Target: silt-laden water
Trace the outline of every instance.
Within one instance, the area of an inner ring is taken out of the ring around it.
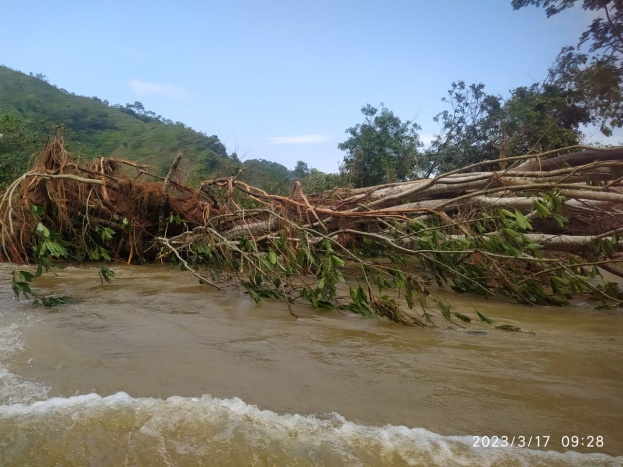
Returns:
[[[527,332],[502,332],[482,323],[460,329],[441,320],[438,329],[409,328],[348,314],[296,310],[305,317],[294,319],[281,302],[265,300],[258,307],[242,293],[213,291],[177,269],[150,267],[116,267],[112,285],[101,286],[95,268],[68,268],[42,278],[35,286],[76,297],[79,303],[49,309],[14,300],[10,286],[10,265],[0,265],[0,412],[0,466],[90,465],[95,466],[130,465],[349,465],[621,465],[623,461],[623,315],[597,311],[584,304],[560,308],[518,306],[461,295],[447,296],[455,310],[475,317],[476,308],[501,324],[512,324]],[[497,447],[481,447],[497,438]]]

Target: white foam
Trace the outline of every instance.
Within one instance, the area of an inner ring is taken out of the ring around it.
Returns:
[[[27,381],[13,374],[7,366],[6,358],[10,355],[23,350],[24,346],[23,337],[20,330],[25,324],[21,324],[14,323],[4,324],[0,321],[0,404],[10,404],[19,402],[28,403],[44,398],[48,397],[48,390],[46,386],[37,382]]]
[[[256,459],[260,463],[268,451],[278,458],[299,458],[311,463],[329,464],[337,458],[342,465],[367,465],[392,460],[408,465],[434,464],[443,465],[621,465],[623,457],[616,458],[603,454],[585,454],[569,451],[564,453],[516,448],[473,448],[470,436],[442,436],[422,428],[410,428],[403,426],[367,426],[348,421],[338,414],[332,414],[326,418],[293,414],[280,414],[248,404],[238,398],[221,399],[206,395],[200,398],[172,397],[165,400],[152,398],[133,398],[122,392],[106,397],[90,394],[66,398],[58,397],[32,403],[0,406],[0,423],[12,423],[19,429],[21,419],[36,423],[38,431],[49,425],[55,430],[62,430],[65,425],[72,426],[84,419],[108,420],[117,429],[118,423],[127,423],[130,434],[126,437],[158,451],[158,458],[167,463],[178,456],[203,456],[207,449],[224,451],[235,450],[230,455],[242,455],[239,451],[244,450],[245,459]]]

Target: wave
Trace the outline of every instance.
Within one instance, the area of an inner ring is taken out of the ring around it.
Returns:
[[[5,360],[12,354],[23,350],[24,344],[22,335],[20,331],[27,325],[24,324],[11,323],[7,324],[0,322],[0,404],[23,403],[28,403],[48,397],[48,389],[45,385],[35,382],[25,380],[13,374],[8,367]]]
[[[623,457],[613,457],[603,454],[586,454],[569,451],[564,453],[517,448],[474,448],[470,436],[442,436],[422,428],[387,425],[383,427],[367,426],[352,422],[335,413],[323,417],[293,414],[280,414],[248,404],[238,398],[221,399],[206,395],[200,397],[134,398],[122,392],[106,397],[92,394],[63,398],[54,398],[29,404],[0,405],[0,465],[54,465],[58,463],[76,465],[289,465],[329,465],[333,466],[396,465],[518,466],[547,465],[600,466],[621,465]]]

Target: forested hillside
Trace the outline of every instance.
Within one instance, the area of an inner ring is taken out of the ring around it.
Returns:
[[[286,192],[297,177],[294,172],[277,163],[264,160],[254,160],[240,161],[236,154],[228,154],[226,147],[217,136],[196,131],[179,122],[174,122],[145,109],[141,102],[114,105],[97,97],[78,96],[64,89],[60,89],[48,83],[44,75],[28,75],[0,65],[0,161],[0,185],[5,184],[24,172],[32,155],[39,152],[56,126],[63,125],[67,148],[75,157],[88,159],[98,157],[120,157],[152,166],[155,172],[162,174],[166,172],[176,153],[182,151],[186,166],[185,175],[192,183],[206,179],[233,175],[244,169],[239,178],[275,192]]]

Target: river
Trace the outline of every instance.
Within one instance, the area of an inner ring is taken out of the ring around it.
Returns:
[[[455,310],[473,316],[476,308],[500,324],[519,326],[522,332],[499,331],[481,322],[461,328],[443,323],[436,329],[412,328],[338,312],[312,312],[301,306],[296,320],[279,301],[265,300],[258,306],[242,293],[215,291],[199,284],[187,273],[168,267],[116,266],[112,285],[101,285],[95,268],[66,268],[38,279],[37,288],[75,296],[77,303],[49,309],[13,298],[10,285],[10,265],[0,263],[0,466],[136,466],[291,465],[306,466],[429,465],[460,466],[567,465],[607,466],[623,464],[623,314],[595,310],[583,303],[561,308],[519,306],[462,295],[447,295]]]

